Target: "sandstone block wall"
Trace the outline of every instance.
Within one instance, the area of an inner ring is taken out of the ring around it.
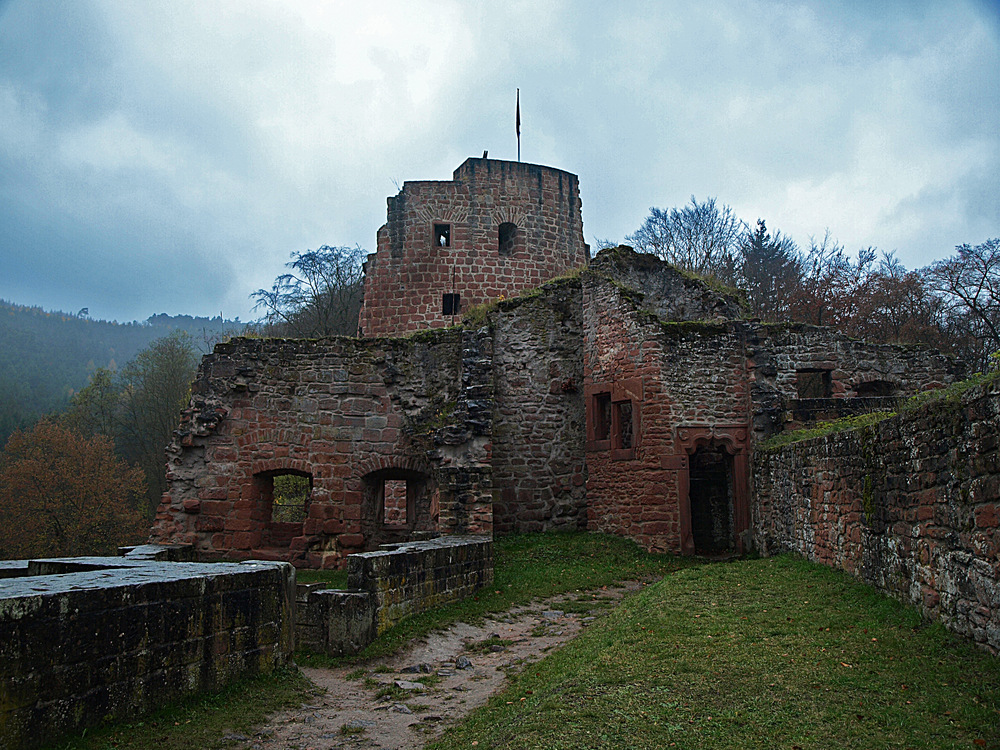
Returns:
[[[964,369],[960,363],[933,350],[913,345],[874,344],[850,338],[830,328],[793,323],[775,324],[745,323],[748,376],[752,383],[754,403],[754,427],[758,438],[763,439],[783,430],[796,428],[807,422],[837,419],[843,416],[880,410],[893,410],[900,399],[925,390],[939,388],[963,377]],[[802,381],[810,373],[824,377],[827,394],[803,394]]]
[[[766,553],[790,549],[818,562],[841,568],[889,593],[914,604],[946,626],[997,653],[1000,647],[1000,384],[994,383],[969,390],[959,401],[936,402],[872,426],[790,445],[773,452],[758,452],[754,458],[753,534],[758,548]]]
[[[347,554],[405,538],[417,531],[490,532],[492,523],[490,471],[486,451],[492,416],[492,346],[488,334],[454,329],[402,339],[261,340],[235,338],[204,358],[192,390],[192,402],[168,451],[167,488],[153,528],[154,542],[193,544],[200,554],[224,554],[233,558],[278,559],[309,567],[337,566]],[[276,524],[267,488],[268,478],[284,472],[309,477],[311,488],[303,522]],[[410,509],[406,524],[390,523],[382,516],[381,495],[385,480],[407,481]]]
[[[388,199],[387,223],[379,230],[377,252],[369,256],[365,268],[364,298],[358,326],[364,336],[401,335],[411,331],[448,326],[461,321],[461,310],[529,290],[566,271],[586,264],[590,255],[583,236],[578,177],[558,169],[525,163],[471,158],[454,171],[453,181],[407,181],[398,195]],[[455,315],[445,309],[445,295],[458,295],[460,306]],[[448,226],[447,244],[443,247],[434,226]],[[501,224],[512,231],[510,242],[502,247],[500,237]]]
[[[493,539],[480,537],[446,537],[422,541],[402,543],[393,548],[353,555],[348,559],[348,589],[366,591],[374,597],[376,610],[375,619],[377,633],[381,633],[405,617],[450,602],[466,598],[493,581]]]
[[[631,293],[598,273],[588,272],[584,275],[585,377],[588,418],[587,465],[587,497],[589,528],[632,538],[649,550],[694,553],[688,498],[689,454],[699,445],[724,444],[730,453],[744,455],[747,437],[748,395],[740,328],[734,323],[699,321],[664,321],[642,309],[645,295]],[[613,422],[621,417],[617,404],[628,404],[631,412],[631,445],[626,448],[619,433],[621,426],[613,423],[605,440],[599,433],[598,399],[603,396],[609,400]]]
[[[493,379],[496,386],[491,458],[494,486],[494,531],[503,534],[586,527],[586,462],[585,455],[586,423],[583,394],[582,314],[580,280],[576,278],[547,284],[538,295],[502,303],[491,317],[494,338]]]
[[[348,561],[348,590],[330,590],[322,588],[322,584],[305,584],[298,587],[298,615],[296,631],[299,647],[336,655],[357,653],[370,643],[376,636],[407,616],[470,596],[493,580],[492,540],[484,537],[445,536],[430,540],[391,545],[389,549],[349,556]]]
[[[62,735],[111,720],[123,720],[140,716],[189,694],[218,687],[236,679],[272,670],[290,661],[293,642],[294,570],[282,563],[211,564],[162,562],[121,558],[72,558],[52,561],[31,561],[24,575],[0,580],[0,747],[7,749],[40,747],[56,741]]]

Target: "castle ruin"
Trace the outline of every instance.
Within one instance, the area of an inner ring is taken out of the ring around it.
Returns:
[[[755,443],[791,426],[893,406],[899,398],[952,382],[958,373],[952,360],[925,349],[858,342],[827,328],[796,324],[769,325],[745,319],[738,299],[657,259],[622,246],[588,259],[577,176],[548,167],[486,159],[468,159],[449,182],[408,182],[388,203],[387,222],[378,232],[378,251],[368,257],[359,327],[365,337],[317,340],[233,339],[204,358],[194,384],[192,400],[168,453],[168,485],[153,528],[152,541],[191,544],[203,555],[288,561],[303,567],[338,567],[350,553],[433,534],[493,534],[566,528],[600,530],[633,539],[649,550],[681,554],[741,552],[751,546],[750,457]],[[289,474],[309,482],[300,519],[284,520],[275,515],[274,481]]]

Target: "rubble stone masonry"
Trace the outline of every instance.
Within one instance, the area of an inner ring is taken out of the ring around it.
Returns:
[[[815,561],[841,568],[883,590],[912,603],[953,630],[1000,654],[1000,385],[997,380],[968,390],[961,398],[942,399],[865,428],[799,442],[774,451],[758,452],[754,460],[753,531],[757,547],[765,553],[791,549]]]

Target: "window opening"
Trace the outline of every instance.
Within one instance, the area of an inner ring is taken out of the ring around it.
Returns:
[[[253,545],[268,548],[288,548],[296,537],[302,536],[305,519],[308,515],[313,479],[309,473],[289,470],[279,470],[254,474],[254,484],[259,497],[258,506],[251,518],[259,523],[254,532],[260,531],[260,540]]]
[[[498,238],[499,254],[502,256],[509,256],[514,254],[516,241],[517,229],[516,225],[510,222],[504,222],[499,225],[498,232]]]
[[[796,391],[799,399],[813,399],[830,398],[832,394],[832,382],[830,370],[810,370],[805,369],[796,371]]]
[[[281,474],[273,476],[272,522],[293,523],[300,523],[305,520],[309,495],[311,490],[311,477],[295,474]]]
[[[383,523],[388,526],[405,526],[409,521],[407,503],[407,481],[403,479],[385,479],[383,486]]]
[[[433,228],[435,246],[442,247],[451,247],[451,225],[444,223],[434,223]]]
[[[610,392],[596,393],[593,398],[594,440],[609,440],[611,432],[611,396]]]
[[[893,397],[895,389],[893,383],[883,380],[874,380],[858,384],[856,391],[858,397]]]
[[[443,295],[442,312],[443,315],[456,315],[460,313],[460,295],[456,293],[447,293]]]
[[[617,428],[616,432],[617,438],[615,448],[622,449],[632,449],[634,440],[633,429],[633,406],[631,401],[615,402],[615,414],[617,421]]]

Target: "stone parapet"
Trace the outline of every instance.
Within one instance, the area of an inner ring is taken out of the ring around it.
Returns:
[[[753,534],[757,548],[766,554],[790,549],[812,560],[844,570],[890,594],[914,604],[952,630],[995,652],[1000,651],[1000,382],[970,388],[960,399],[942,399],[871,426],[788,445],[772,452],[758,451],[754,458]]]
[[[0,581],[0,746],[5,750],[39,747],[55,741],[62,735],[111,720],[124,720],[140,716],[189,694],[218,687],[237,679],[270,671],[289,662],[293,644],[294,570],[285,563],[177,563],[106,557],[32,560],[21,575]]]

